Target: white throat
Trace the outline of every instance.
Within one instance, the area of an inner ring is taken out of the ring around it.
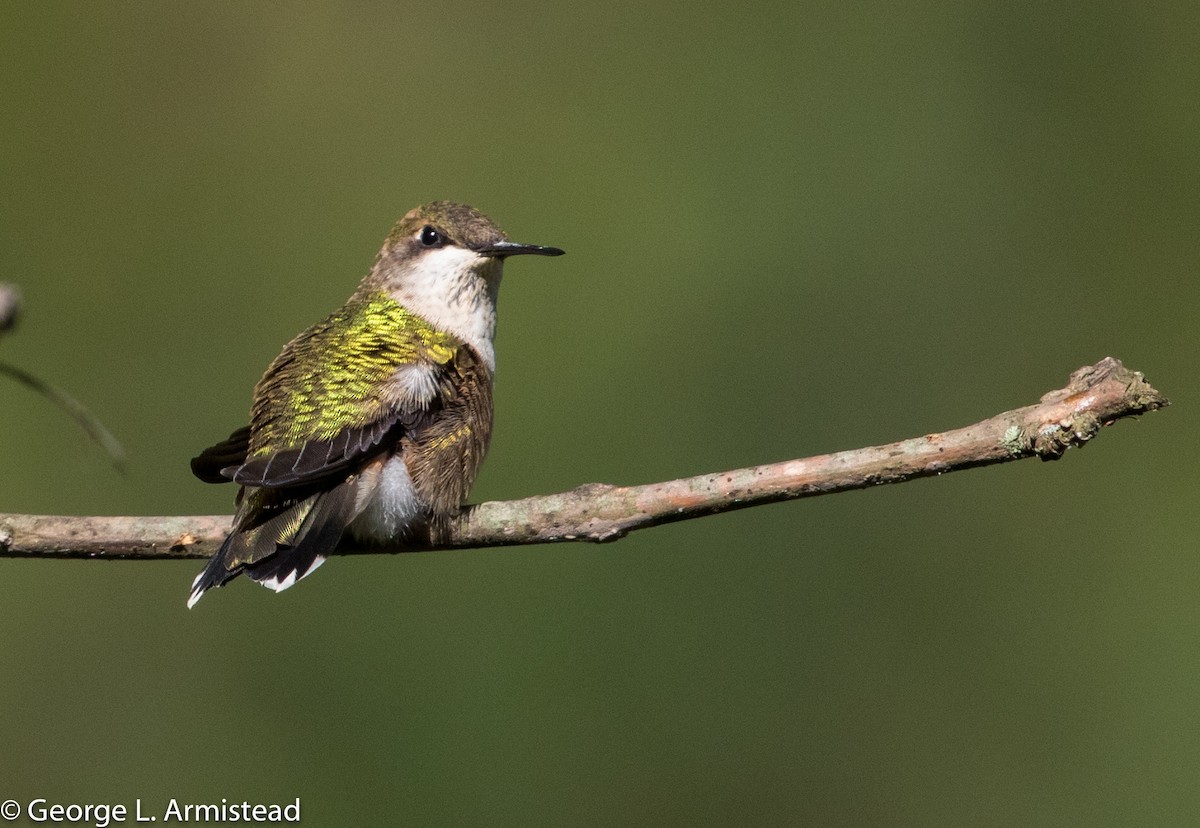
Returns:
[[[451,333],[475,349],[493,375],[495,371],[494,339],[496,323],[496,298],[501,275],[502,261],[483,257],[471,250],[451,246],[424,253],[415,265],[404,269],[403,275],[392,279],[388,287],[396,301],[425,319],[437,329]]]

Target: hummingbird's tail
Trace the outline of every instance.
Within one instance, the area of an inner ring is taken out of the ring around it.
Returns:
[[[208,589],[221,586],[241,573],[276,592],[288,588],[318,568],[337,545],[347,526],[356,516],[357,478],[352,478],[328,491],[317,492],[299,501],[292,500],[273,509],[268,519],[249,526],[242,518],[248,506],[252,515],[265,509],[261,501],[270,495],[269,490],[249,490],[233,529],[219,550],[194,580],[187,604],[190,610]]]
[[[192,608],[209,589],[222,586],[237,575],[243,573],[256,582],[277,592],[288,588],[315,570],[326,561],[326,557],[310,547],[283,547],[276,554],[254,567],[244,567],[228,570],[221,563],[222,555],[215,556],[194,580],[187,604],[188,609]]]

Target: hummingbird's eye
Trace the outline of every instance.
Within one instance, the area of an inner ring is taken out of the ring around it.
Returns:
[[[443,243],[443,236],[432,226],[427,225],[420,231],[420,240],[422,245],[426,247],[436,247]]]

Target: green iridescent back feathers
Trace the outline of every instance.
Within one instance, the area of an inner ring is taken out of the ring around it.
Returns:
[[[386,416],[379,390],[401,365],[425,360],[443,366],[453,358],[460,344],[452,335],[440,332],[381,292],[352,297],[343,307],[293,340],[271,364],[257,388],[251,418],[253,426],[249,456],[260,457],[299,447],[311,440],[331,440],[344,430],[361,428]]]

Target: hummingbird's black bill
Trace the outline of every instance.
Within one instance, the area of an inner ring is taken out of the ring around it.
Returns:
[[[557,256],[565,254],[564,250],[554,247],[523,244],[507,241],[500,241],[478,250],[479,254],[496,257],[505,257],[513,255],[521,255],[530,254],[548,256]]]

